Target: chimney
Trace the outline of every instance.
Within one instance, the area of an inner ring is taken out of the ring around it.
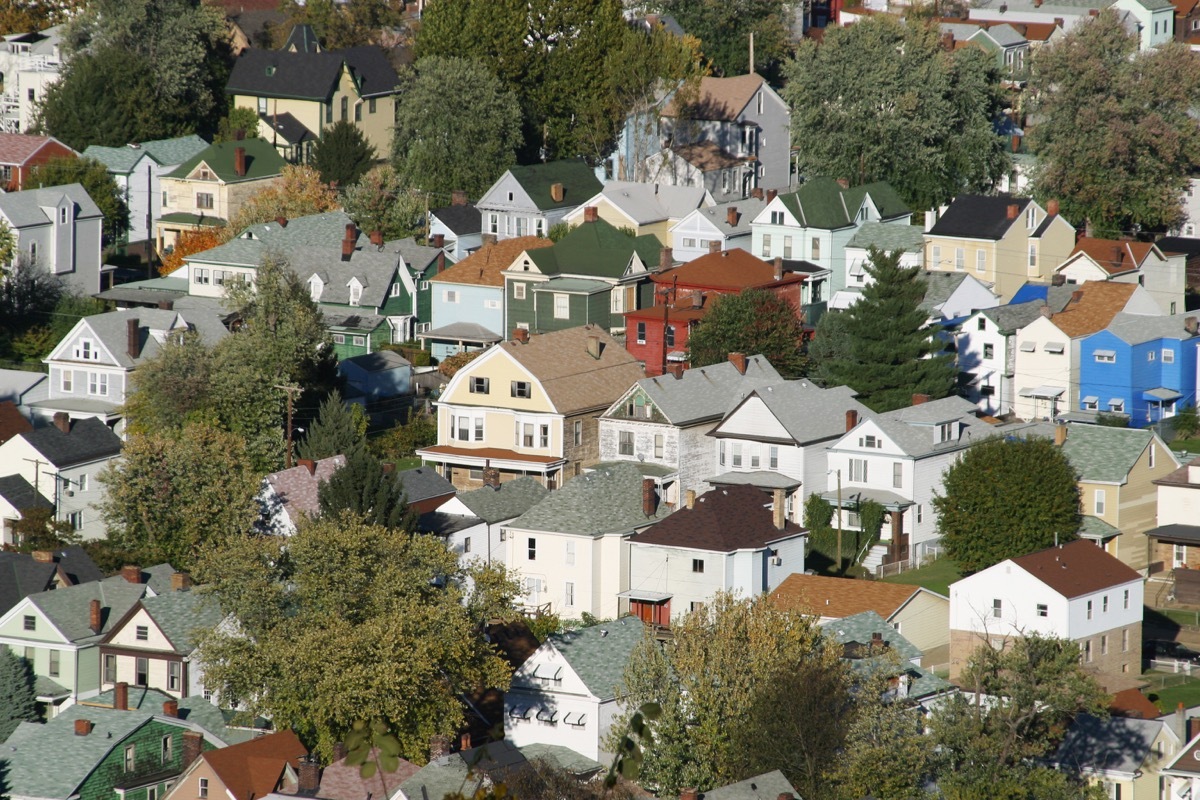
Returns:
[[[765,197],[765,201],[768,203],[774,200],[778,193],[776,189],[770,189],[766,191]]]
[[[747,359],[745,354],[737,352],[730,352],[727,357],[729,362],[734,365],[740,375],[745,375],[747,366]]]
[[[1052,276],[1051,281],[1051,285],[1056,286],[1061,286],[1065,285],[1066,281],[1066,276],[1060,273]]]
[[[1082,301],[1083,297],[1083,290],[1074,290],[1071,295],[1071,303],[1078,303]]]
[[[1185,318],[1184,325],[1186,332],[1192,335],[1196,335],[1198,331],[1198,318],[1195,316],[1189,316]]]
[[[691,307],[694,309],[699,309],[703,307],[704,303],[704,296],[701,292],[697,291],[692,293],[691,298]]]
[[[495,245],[497,242],[497,235],[493,233],[485,233],[481,235],[481,247],[485,247],[491,245]]]
[[[369,233],[369,240],[374,247],[381,248],[384,244],[384,235],[382,231],[378,230],[374,230]]]
[[[729,207],[727,210],[727,224],[731,226],[735,226],[738,224],[739,216],[737,207]],[[712,243],[710,241],[710,249]]]
[[[587,353],[596,360],[599,360],[601,356],[601,347],[599,334],[589,334],[587,338]]]
[[[697,788],[684,788],[680,790],[679,796],[679,800],[699,800],[699,794]]]
[[[472,737],[470,731],[465,731],[460,734],[459,741],[459,750],[462,751],[471,749],[472,745]]]
[[[511,338],[512,340],[522,344],[527,344],[529,341],[529,330],[521,328],[517,328],[513,330]]]
[[[1039,308],[1040,315],[1045,318],[1050,318],[1054,315],[1051,307],[1044,305]]]
[[[438,274],[444,272],[446,267],[446,254],[444,249],[440,249],[437,256],[437,265],[436,270]]]
[[[791,793],[787,792],[779,793],[777,800],[796,800],[795,795]]]
[[[173,300],[160,300],[157,304],[157,308],[161,310],[173,310]]]
[[[179,709],[178,702],[172,699],[164,702],[162,706],[162,714],[167,717],[174,718],[178,718],[179,714]]]
[[[317,793],[320,783],[320,770],[317,762],[313,756],[307,756],[300,759],[297,771],[297,784],[296,793],[301,796],[311,797]]]
[[[848,432],[858,425],[858,412],[854,409],[848,409],[845,413],[845,431]]]
[[[315,475],[315,461],[311,459],[297,459],[296,465],[307,469],[310,475]]]
[[[274,219],[281,228],[286,228],[288,224],[288,218],[282,215],[279,215]]]
[[[126,320],[127,334],[127,351],[130,358],[137,359],[140,354],[140,332],[139,319],[135,318],[131,318]]]
[[[348,262],[350,261],[355,250],[356,241],[351,238],[347,238],[342,241],[342,254],[341,258],[343,262]]]
[[[202,750],[203,734],[197,731],[188,730],[183,732],[182,760],[181,768],[185,769],[200,757]]]
[[[1065,18],[1054,18],[1053,24],[1057,27],[1062,29],[1065,25]]]
[[[32,555],[34,561],[41,563],[53,563],[55,559],[53,551],[38,550],[33,552]]]
[[[88,736],[93,728],[93,723],[89,720],[80,718],[75,720],[74,725],[74,731],[76,736]]]
[[[171,591],[184,591],[192,588],[192,581],[190,573],[186,572],[174,572],[171,577]]]
[[[1094,17],[1098,17],[1099,15],[1099,10],[1097,9],[1089,9],[1088,14],[1089,12],[1089,16]]]
[[[655,513],[657,502],[655,481],[651,478],[644,478],[642,482],[642,506],[643,514],[647,517],[653,517]]]
[[[234,166],[236,175],[243,178],[246,174],[246,153],[244,147],[236,147],[234,152],[235,160]]]
[[[347,757],[348,751],[344,742],[339,741],[334,743],[333,750],[333,761],[336,762],[341,761]]]
[[[121,569],[121,577],[128,582],[134,584],[141,584],[142,571],[140,565],[124,565]]]
[[[1019,152],[1022,140],[1022,137],[1018,135],[1011,135],[1011,149],[1014,154]]]
[[[598,221],[598,208],[594,206],[586,206],[584,209],[584,223],[594,223]]]
[[[1033,1],[1035,8],[1040,8],[1043,2],[1043,0],[1033,0]]]
[[[670,374],[677,380],[681,380],[685,370],[683,364],[676,362],[667,365],[666,370]]]
[[[450,741],[449,737],[442,735],[436,735],[431,738],[430,743],[430,760],[431,762],[437,759],[450,754]]]
[[[911,405],[915,406],[929,402],[931,398],[928,394],[916,393],[912,395]]]
[[[953,33],[948,31],[941,34],[941,42],[940,42],[943,49],[947,51],[953,51],[955,47],[955,37]]]
[[[1007,207],[1007,220],[1015,220],[1019,214],[1020,210],[1019,204],[1009,204]]]
[[[778,281],[782,280],[784,274],[782,257],[778,256],[775,257],[773,262],[774,270],[773,272],[774,280]]]
[[[89,606],[89,627],[94,634],[100,634],[102,627],[102,607],[99,599],[91,599]]]
[[[687,509],[693,509],[696,501],[696,493],[694,489],[688,489],[685,493],[685,503]]]
[[[776,488],[773,492],[773,506],[772,510],[773,518],[773,524],[776,529],[781,531],[786,529],[786,519],[785,512],[786,508],[785,501],[785,490]]]
[[[848,178],[842,177],[837,179],[837,182],[841,189],[845,190],[849,188],[849,182]]]
[[[469,204],[468,193],[464,190],[453,190],[451,194],[453,206],[464,206]]]
[[[565,189],[562,183],[553,183],[550,188],[551,199],[556,203],[562,203],[565,197]]]
[[[125,711],[129,710],[128,692],[129,686],[127,682],[118,682],[115,686],[113,696],[113,709],[121,711]]]
[[[394,473],[396,465],[394,461],[387,461],[381,463],[382,472],[386,475]]]
[[[673,254],[673,249],[670,247],[664,247],[660,252],[660,270],[670,269],[673,265],[674,261]]]
[[[1067,426],[1063,424],[1059,424],[1055,426],[1054,441],[1055,446],[1061,447],[1066,441],[1068,437],[1068,433]]]
[[[1056,216],[1060,213],[1059,208],[1059,201],[1056,199],[1049,199],[1046,204],[1046,213],[1051,216]]]
[[[494,489],[499,489],[501,484],[499,470],[490,466],[483,469],[482,474],[482,478],[483,484]]]
[[[70,417],[67,412],[56,412],[53,416],[53,425],[65,434],[69,434],[71,425]]]
[[[709,254],[716,254],[722,252],[722,241],[715,239],[709,241],[708,246]]]
[[[445,237],[443,233],[438,233],[432,235],[432,246],[438,248],[443,248],[445,245]]]

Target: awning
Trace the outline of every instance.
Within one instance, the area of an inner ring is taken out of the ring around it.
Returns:
[[[1034,352],[1036,349],[1036,343],[1027,341],[1020,344],[1019,348],[1021,352]]]
[[[618,597],[644,602],[657,603],[665,602],[673,597],[673,593],[651,591],[647,590],[632,589],[618,594]]]
[[[1046,342],[1043,348],[1045,352],[1056,353],[1061,353],[1065,351],[1066,343],[1054,342]]]
[[[1090,395],[1082,398],[1082,403],[1086,405],[1098,403],[1098,396]]]
[[[1200,545],[1200,526],[1177,524],[1168,524],[1147,530],[1146,534],[1149,538],[1164,542],[1191,545]]]
[[[1098,349],[1093,352],[1094,356],[1098,358],[1105,358],[1114,359],[1116,355],[1116,351],[1112,350],[1102,349]]]
[[[1111,408],[1124,408],[1124,401],[1122,398],[1118,398],[1114,397],[1109,399],[1107,404]]]
[[[1031,389],[1023,389],[1018,393],[1022,397],[1030,397],[1040,399],[1057,399],[1064,393],[1065,389],[1051,386],[1041,386]]]
[[[564,723],[570,725],[583,726],[586,722],[587,716],[585,713],[569,712],[564,717]]]
[[[556,709],[542,708],[536,713],[536,719],[540,721],[553,723],[557,721],[559,713]]]
[[[530,718],[530,709],[526,707],[514,706],[509,711],[509,717],[511,718],[527,720]]]
[[[984,369],[973,375],[969,381],[969,385],[976,386],[991,378],[991,377],[996,371],[988,369]]]
[[[560,665],[546,664],[540,664],[535,668],[534,677],[542,679],[554,680],[558,680],[562,672],[562,668]]]
[[[1160,387],[1154,389],[1148,390],[1143,393],[1143,398],[1154,401],[1169,402],[1179,399],[1182,395],[1181,393],[1170,389]]]

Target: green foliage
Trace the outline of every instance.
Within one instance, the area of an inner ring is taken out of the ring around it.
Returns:
[[[1059,199],[1062,214],[1079,226],[1090,221],[1096,236],[1115,236],[1140,228],[1159,229],[1178,225],[1185,219],[1181,201],[1190,174],[1200,163],[1200,131],[1188,112],[1200,99],[1200,65],[1183,42],[1172,42],[1147,50],[1139,49],[1139,33],[1127,31],[1116,12],[1107,9],[1090,25],[1079,26],[1055,43],[1034,53],[1031,86],[1039,123],[1031,129],[1029,144],[1038,157],[1033,179],[1034,196],[1041,200]]]
[[[48,326],[37,325],[29,328],[11,341],[11,348],[13,353],[28,362],[38,362],[50,353],[60,340],[55,337],[52,329]]]
[[[242,138],[258,138],[259,126],[259,118],[257,112],[251,108],[231,106],[227,114],[220,119],[217,132],[214,138],[214,143],[238,140],[240,134]]]
[[[801,373],[803,365],[802,343],[803,329],[794,308],[786,301],[767,291],[751,289],[736,295],[720,295],[715,298],[703,319],[689,335],[688,342],[692,367],[698,367],[724,362],[732,351],[748,355],[761,354],[785,377],[794,377]]]
[[[379,773],[382,782],[384,772],[393,773],[397,771],[400,763],[401,747],[399,739],[391,733],[386,722],[377,718],[369,723],[363,720],[355,720],[344,742],[347,752],[346,765],[360,767],[360,777],[364,780],[369,780]],[[390,796],[385,784],[385,796]]]
[[[1126,428],[1130,427],[1130,419],[1128,415],[1108,412],[1099,412],[1096,417],[1096,424],[1105,427]]]
[[[483,63],[465,58],[433,56],[421,59],[401,76],[407,90],[398,99],[392,162],[403,185],[446,198],[455,190],[466,190],[471,197],[481,196],[506,169],[516,164],[516,154],[521,145],[521,110],[516,96]],[[444,100],[446,86],[456,86],[456,102],[448,105]],[[470,147],[455,146],[462,141],[472,142]],[[460,109],[470,109],[470,113],[462,114]]]
[[[544,642],[547,637],[558,632],[562,626],[561,618],[553,614],[548,613],[536,615],[533,619],[527,621],[530,631],[539,643]]]
[[[793,13],[791,5],[782,0],[660,0],[656,6],[661,13],[673,16],[688,33],[701,41],[705,57],[709,59],[716,74],[729,77],[746,74],[750,59],[749,38],[754,37],[754,72],[775,77],[781,63],[790,53],[789,16]]]
[[[806,526],[813,532],[829,529],[833,520],[834,512],[833,506],[818,494],[814,492],[804,501],[804,517]]]
[[[16,236],[7,222],[8,221],[0,220],[0,265],[10,265],[16,253]]]
[[[0,741],[6,740],[22,721],[35,722],[39,720],[34,685],[34,676],[29,662],[17,655],[11,647],[2,647],[0,651],[0,696],[6,699],[0,706]]]
[[[807,343],[808,377],[826,388],[837,384],[831,383],[831,372],[836,372],[838,362],[851,357],[850,339],[847,330],[848,316],[845,312],[829,310],[820,317],[812,337]]]
[[[79,321],[84,317],[102,313],[108,310],[105,302],[96,298],[70,292],[62,295],[55,306],[50,321],[52,332],[56,343],[62,340]]]
[[[30,262],[26,254],[20,253],[12,264],[0,267],[0,353],[6,358],[38,360],[53,347],[51,328],[48,324],[53,318],[52,314],[64,293],[63,281],[48,270]]]
[[[376,156],[375,150],[358,127],[348,120],[340,120],[332,126],[325,129],[313,148],[312,165],[317,169],[325,183],[340,186],[350,186],[357,182],[370,168]]]
[[[1173,428],[1177,437],[1186,439],[1195,437],[1200,431],[1200,417],[1194,404],[1188,404],[1178,410],[1172,421]]]
[[[424,230],[426,225],[426,207],[424,198],[403,186],[393,167],[389,165],[381,165],[370,170],[356,183],[343,191],[342,196],[346,212],[362,230],[369,232],[381,231],[387,241],[416,235]]]
[[[849,385],[859,394],[859,400],[877,412],[883,412],[908,406],[914,393],[926,394],[935,399],[949,395],[955,386],[954,363],[945,355],[933,329],[926,324],[928,315],[920,306],[927,289],[919,268],[907,268],[900,265],[901,251],[887,254],[871,248],[867,271],[874,281],[863,288],[860,300],[844,312],[842,349],[847,355],[834,361],[824,361],[819,372],[826,385]]]
[[[351,409],[344,402],[339,391],[334,390],[321,403],[317,417],[297,447],[298,458],[319,460],[340,454],[349,454],[361,449],[364,445],[367,422],[360,406],[356,405]]]
[[[868,537],[871,542],[879,540],[881,530],[887,514],[883,506],[875,500],[868,499],[858,502],[858,511],[861,529]]]
[[[82,538],[73,528],[70,522],[63,520],[56,520],[53,509],[49,507],[38,507],[21,510],[21,518],[12,523],[12,533],[19,552],[31,552],[39,550],[55,550],[80,544]]]
[[[412,531],[416,530],[417,514],[407,506],[403,489],[394,473],[385,472],[383,464],[368,452],[357,447],[347,455],[347,463],[320,485],[317,493],[322,516],[335,516],[344,511],[351,511],[369,524]]]
[[[944,475],[942,493],[933,498],[941,541],[947,553],[967,575],[1007,559],[1052,546],[1056,539],[1062,544],[1075,539],[1079,528],[1079,494],[1075,471],[1061,449],[1048,439],[1037,437],[1009,441],[998,436],[970,447]]]
[[[944,203],[964,191],[987,191],[1007,170],[1010,156],[992,126],[1004,106],[993,54],[971,46],[947,53],[940,45],[938,24],[913,20],[909,25],[887,15],[876,15],[848,27],[829,27],[821,44],[805,39],[784,71],[787,79],[782,95],[792,109],[792,140],[798,151],[800,174],[849,178],[853,184],[887,180],[912,208],[921,209]]]
[[[388,0],[308,0],[304,3],[297,0],[284,0],[279,9],[290,17],[285,29],[290,30],[291,24],[308,24],[312,26],[323,46],[330,49],[336,49],[373,44],[383,44],[380,33],[385,29],[398,27],[403,24],[404,4]]]
[[[36,165],[30,170],[25,183],[26,189],[80,183],[104,215],[104,244],[110,244],[119,240],[129,229],[129,210],[124,201],[122,191],[104,164],[94,159],[70,157],[53,159],[43,164]]]
[[[564,222],[560,222],[553,225],[547,230],[546,235],[551,241],[556,243],[565,237],[571,230],[570,224]]]
[[[389,431],[368,441],[369,451],[380,459],[393,461],[414,456],[416,449],[433,445],[437,443],[437,420],[430,413],[418,412],[411,415],[407,423],[398,423]]]

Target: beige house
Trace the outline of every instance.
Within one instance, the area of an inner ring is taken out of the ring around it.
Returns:
[[[222,748],[204,752],[190,764],[174,783],[174,787],[163,800],[199,800],[205,798],[219,798],[223,800],[256,800],[273,794],[314,796],[319,784],[318,763],[307,759],[307,750],[293,731],[285,730]]]
[[[1162,772],[1175,758],[1180,749],[1181,739],[1177,729],[1183,727],[1177,719],[1140,719],[1117,716],[1103,718],[1082,714],[1073,721],[1051,761],[1057,769],[1080,775],[1089,785],[1103,787],[1105,797],[1127,800],[1159,800],[1164,797],[1182,797],[1186,795],[1162,793],[1164,780]],[[1173,778],[1165,778],[1166,785],[1171,785]],[[1184,788],[1185,782],[1181,780],[1179,788]]]
[[[564,221],[573,227],[584,222],[588,207],[594,208],[596,216],[618,228],[631,228],[637,235],[654,234],[664,246],[673,247],[673,237],[670,230],[692,212],[715,204],[711,195],[704,187],[665,185],[619,181],[612,181],[604,185],[603,190],[566,215]]]
[[[1149,573],[1157,581],[1177,570],[1200,570],[1200,482],[1200,457],[1164,476],[1159,476],[1154,480],[1157,490],[1156,501],[1157,525],[1147,532],[1151,545]],[[1159,599],[1158,586],[1154,599]]]
[[[1058,204],[1052,201],[1044,208],[1031,199],[1002,195],[996,196],[962,195],[939,212],[927,213],[924,261],[927,270],[966,272],[991,285],[1003,302],[1008,302],[1021,286],[1028,282],[1049,282],[1056,268],[1069,257],[1075,246],[1075,228],[1058,214]]]

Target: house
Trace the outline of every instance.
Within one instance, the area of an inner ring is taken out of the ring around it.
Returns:
[[[782,607],[800,610],[815,616],[822,625],[871,610],[924,654],[949,646],[949,598],[924,587],[902,584],[813,575],[794,572],[770,593],[772,600]]]
[[[1014,25],[1003,23],[984,27],[967,38],[968,42],[981,48],[994,56],[997,70],[1008,81],[1025,81],[1028,77],[1027,69],[1030,51],[1030,43]]]
[[[505,271],[512,267],[530,251],[552,247],[555,243],[545,237],[523,236],[498,241],[491,239],[461,261],[444,271],[430,277],[431,329],[418,335],[435,358],[442,359],[458,353],[483,349],[505,339],[509,329],[506,318]]]
[[[280,535],[293,535],[304,516],[315,517],[319,514],[318,492],[320,484],[328,479],[347,462],[345,455],[337,455],[324,459],[316,460],[298,459],[297,465],[268,475],[264,478],[258,499],[262,516],[259,524],[265,532]]]
[[[484,472],[482,487],[473,491],[461,492],[441,505],[436,512],[421,516],[420,529],[445,537],[449,549],[458,554],[463,567],[476,558],[507,565],[508,551],[503,526],[523,514],[542,500],[550,491],[533,477],[518,477],[500,484],[498,471],[488,467]]]
[[[751,233],[751,222],[766,205],[767,198],[751,196],[695,209],[669,228],[668,232],[672,242],[674,259],[684,263],[717,250],[738,248],[749,250],[752,244]],[[768,192],[772,199],[775,195]]]
[[[514,673],[511,686],[505,697],[505,740],[518,747],[539,743],[564,746],[588,758],[606,762],[612,755],[605,752],[604,743],[614,719],[623,709],[618,688],[622,683],[625,668],[636,646],[642,641],[645,628],[637,618],[627,616],[612,621],[551,635]]]
[[[42,268],[63,280],[70,289],[87,296],[100,291],[101,251],[103,215],[81,184],[72,184],[0,194],[0,213],[15,237],[15,258]]]
[[[368,403],[388,398],[395,398],[414,394],[413,365],[397,352],[390,350],[380,350],[340,360],[338,364],[338,373],[345,380],[347,387],[347,398]]]
[[[222,0],[231,51],[236,57],[250,47],[266,48],[271,46],[273,28],[287,23],[288,17],[277,9],[277,5],[269,0]]]
[[[482,233],[495,235],[498,240],[527,236],[546,236],[550,228],[563,221],[566,215],[599,192],[602,188],[592,171],[581,158],[509,168],[475,204],[482,217]]]
[[[429,210],[428,218],[428,232],[430,241],[434,241],[440,235],[446,251],[456,262],[460,262],[482,245],[482,215],[478,208],[469,202],[466,191],[452,191],[452,205]]]
[[[1016,416],[1023,419],[1053,419],[1063,412],[1081,408],[1080,379],[1082,340],[1109,326],[1120,313],[1150,317],[1161,316],[1161,310],[1156,301],[1140,286],[1113,282],[1089,282],[1076,289],[1062,311],[1054,313],[1047,306],[1040,316],[1020,329],[1016,335],[1017,348],[1013,379],[1017,390],[1013,407]],[[1124,405],[1119,403],[1099,406],[1094,411],[1126,413]]]
[[[1178,409],[1196,405],[1197,375],[1196,352],[1198,329],[1196,316],[1153,316],[1117,314],[1107,328],[1084,338],[1080,344],[1079,377],[1081,410],[1118,409],[1128,417],[1130,426],[1139,428],[1152,426],[1175,415]]]
[[[623,181],[610,181],[604,185],[601,191],[567,214],[562,220],[573,227],[583,223],[586,208],[595,208],[597,217],[619,228],[632,228],[636,236],[653,233],[664,246],[673,247],[671,228],[697,209],[713,205],[712,196],[703,187],[664,185]]]
[[[671,249],[662,247],[657,237],[651,234],[632,237],[598,217],[595,207],[586,207],[584,222],[550,247],[527,250],[505,270],[505,320],[508,326],[539,332],[560,330],[590,323],[617,334],[625,328],[624,312],[652,305],[650,275],[656,265],[661,269],[671,267]]]
[[[35,166],[43,165],[58,159],[73,159],[79,155],[72,149],[51,136],[37,135],[14,132],[0,132],[0,183],[5,191],[14,192],[23,190],[30,173]],[[3,45],[0,45],[0,63],[4,60]]]
[[[126,241],[134,243],[151,240],[154,236],[155,224],[163,212],[161,176],[172,171],[184,162],[206,149],[210,144],[196,134],[186,136],[129,144],[123,147],[88,146],[82,156],[101,162],[115,181],[129,212],[129,227]]]
[[[33,404],[34,411],[42,421],[64,412],[74,419],[95,418],[123,432],[123,407],[128,394],[133,388],[131,378],[137,367],[160,354],[168,341],[189,332],[195,333],[204,344],[210,347],[229,333],[215,313],[197,310],[180,311],[142,308],[114,311],[83,317],[44,360],[50,374],[48,398]]]
[[[0,446],[0,475],[21,475],[40,495],[55,505],[55,519],[67,522],[85,540],[102,539],[106,532],[97,506],[103,497],[104,489],[97,478],[99,474],[111,461],[119,456],[122,446],[121,439],[99,419],[94,418],[72,421],[62,411],[54,416],[54,424],[15,436]]]
[[[25,597],[47,591],[103,579],[103,574],[82,547],[73,546],[50,551],[35,551],[31,554],[0,550],[0,614],[4,614]],[[10,479],[0,477],[0,486]]]
[[[293,730],[283,730],[219,749],[209,750],[190,763],[172,784],[165,797],[177,800],[212,797],[227,798],[231,800],[255,800],[275,794],[313,796],[318,786],[319,765],[308,758],[308,751]]]
[[[420,516],[435,511],[455,496],[455,489],[448,481],[435,471],[426,466],[395,472],[395,479],[403,490],[406,503],[412,511]]]
[[[26,479],[19,475],[0,476],[0,523],[2,527],[0,534],[0,545],[19,547],[23,544],[21,536],[15,528],[15,523],[24,518],[25,514],[33,510],[49,509],[53,513],[53,503],[38,493]]]
[[[1160,797],[1160,770],[1173,760],[1182,743],[1171,723],[1158,719],[1136,719],[1117,716],[1102,718],[1082,713],[1071,722],[1061,743],[1050,760],[1054,768],[1083,777],[1088,784],[1101,786],[1108,797],[1119,797],[1137,800],[1144,798],[1156,800]]]
[[[204,688],[202,668],[197,660],[195,637],[196,631],[214,628],[224,618],[214,596],[191,591],[190,577],[185,573],[177,573],[173,580],[173,591],[152,597],[143,597],[111,626],[99,643],[102,691],[124,683],[134,687],[155,689],[172,697],[182,698],[199,694],[211,700],[211,693]]]
[[[690,492],[683,507],[629,539],[629,588],[622,592],[620,613],[630,613],[649,625],[669,626],[671,622],[711,602],[717,592],[728,592],[751,598],[774,591],[789,573],[803,573],[807,531],[785,517],[784,490],[767,493],[748,485],[715,488],[697,497]]]
[[[701,794],[686,789],[679,795],[679,800],[793,800],[800,795],[779,769],[774,771],[751,777],[744,780],[711,789]]]
[[[902,226],[910,225],[911,213],[888,183],[880,182],[850,188],[848,182],[821,177],[811,179],[792,192],[776,196],[752,221],[752,252],[767,260],[781,256],[784,260],[803,259],[830,271],[829,297],[850,285],[847,270],[846,247],[865,223],[874,222]]]
[[[388,790],[393,786],[402,785],[422,768],[406,760],[400,758],[396,771],[389,773],[380,772],[368,779],[364,779],[361,774],[361,765],[346,764],[350,756],[344,756],[331,763],[321,770],[318,796],[324,800],[371,800],[381,794],[388,796]]]
[[[227,727],[220,711],[200,697],[176,700],[153,690],[132,689],[123,685],[117,689],[75,705],[44,724],[22,722],[8,739],[0,764],[6,776],[6,789],[12,797],[33,800],[67,800],[74,798],[123,796],[132,800],[151,800],[165,795],[183,770],[204,753],[246,739],[250,734]]]
[[[980,309],[995,307],[999,300],[989,285],[966,273],[953,273],[926,271],[921,274],[927,290],[920,306],[929,314],[929,325],[950,327]],[[834,308],[848,308],[862,297],[861,289],[852,288],[836,294],[831,303]],[[861,275],[852,275],[856,281],[861,277],[863,287],[874,282],[867,273],[865,267],[860,267]]]
[[[1111,6],[1115,11],[1129,15],[1135,23],[1135,29],[1140,41],[1140,49],[1146,51],[1174,40],[1175,6],[1170,0],[1116,0]]]
[[[1084,236],[1079,238],[1075,250],[1069,258],[1055,270],[1055,275],[1063,275],[1068,284],[1080,284],[1089,281],[1111,280],[1142,285],[1158,301],[1164,314],[1183,312],[1186,281],[1185,257],[1177,255],[1168,256],[1153,243],[1128,240],[1107,240]]]
[[[1124,688],[1140,678],[1143,598],[1143,576],[1093,543],[1083,539],[1004,561],[959,580],[950,586],[950,647],[951,681],[960,675],[972,652],[982,644],[1001,649],[1014,638],[1033,633],[1070,640],[1079,644],[1083,668],[1092,672],[1106,689]]]
[[[532,474],[551,489],[599,458],[597,416],[643,374],[641,367],[608,333],[595,326],[582,326],[534,336],[520,330],[520,339],[495,345],[456,373],[442,393],[437,406],[438,444],[416,451],[425,462],[436,464],[443,475],[461,490],[482,486],[485,467],[499,470],[499,481]]]
[[[506,564],[523,579],[526,605],[533,608],[548,608],[551,613],[568,618],[580,618],[586,613],[602,619],[616,617],[621,593],[629,590],[629,538],[669,515],[673,508],[663,500],[655,477],[647,477],[634,463],[616,462],[576,476],[503,528],[507,546]]]
[[[603,765],[567,746],[539,743],[517,746],[505,739],[452,753],[446,751],[440,743],[431,749],[429,762],[403,781],[391,796],[392,800],[431,800],[461,793],[465,796],[484,796],[487,790],[532,767],[530,762],[543,762],[584,782],[603,770]],[[401,770],[406,771],[403,760]]]
[[[31,130],[35,125],[40,105],[49,87],[57,82],[64,62],[61,49],[63,25],[57,25],[38,31],[13,32],[0,40],[0,80],[3,84],[3,95],[0,99],[0,129],[7,133],[18,134]]]
[[[872,282],[866,270],[870,262],[869,255],[871,247],[885,253],[901,252],[900,265],[907,268],[919,268],[923,266],[924,251],[922,232],[913,225],[895,225],[878,222],[868,222],[863,224],[845,244],[846,276],[846,289],[830,298],[834,308],[845,308],[854,303],[861,289]]]
[[[215,143],[193,155],[171,171],[160,175],[161,199],[161,215],[155,225],[156,246],[159,254],[175,246],[184,231],[223,226],[231,219],[250,196],[278,182],[286,162],[265,139],[258,138]]]
[[[823,626],[825,634],[842,649],[842,660],[847,662],[853,674],[862,679],[873,676],[886,678],[885,699],[921,703],[958,691],[955,687],[922,665],[923,654],[919,649],[875,611],[869,610],[827,622]]]
[[[47,397],[49,392],[48,376],[44,373],[13,369],[0,369],[0,402],[11,402],[15,404],[22,415],[29,419],[33,417],[32,404]]]
[[[0,401],[0,445],[18,434],[32,431],[33,427],[27,418],[23,416],[19,408],[13,401]]]
[[[1169,593],[1177,595],[1186,587],[1174,585],[1176,578],[1182,576],[1186,582],[1200,567],[1200,525],[1196,525],[1200,512],[1200,463],[1200,459],[1194,459],[1168,475],[1153,480],[1157,489],[1156,526],[1145,531],[1151,547],[1148,570],[1151,580],[1167,586],[1155,586],[1156,597]]]
[[[705,479],[706,485],[723,486],[746,484],[768,491],[784,490],[787,518],[801,522],[804,496],[823,490],[827,483],[827,446],[858,424],[858,419],[871,413],[855,399],[855,393],[848,387],[821,388],[805,380],[771,384],[754,389],[734,405],[707,435],[715,439],[709,452],[709,469],[713,474]]]
[[[254,110],[259,118],[258,135],[291,163],[308,163],[314,144],[337,121],[352,122],[380,157],[390,153],[399,78],[382,48],[364,45],[340,50],[323,50],[309,26],[297,25],[281,50],[251,49],[243,51],[232,66],[225,93],[232,96],[232,107]]]
[[[938,215],[926,214],[928,228],[925,233],[925,269],[939,271],[970,271],[980,280],[993,285],[994,290],[1006,303],[1027,280],[1049,282],[1055,268],[1069,256],[1075,245],[1075,229],[1058,214],[1058,204],[1051,200],[1044,208],[1028,197],[960,195]]]

